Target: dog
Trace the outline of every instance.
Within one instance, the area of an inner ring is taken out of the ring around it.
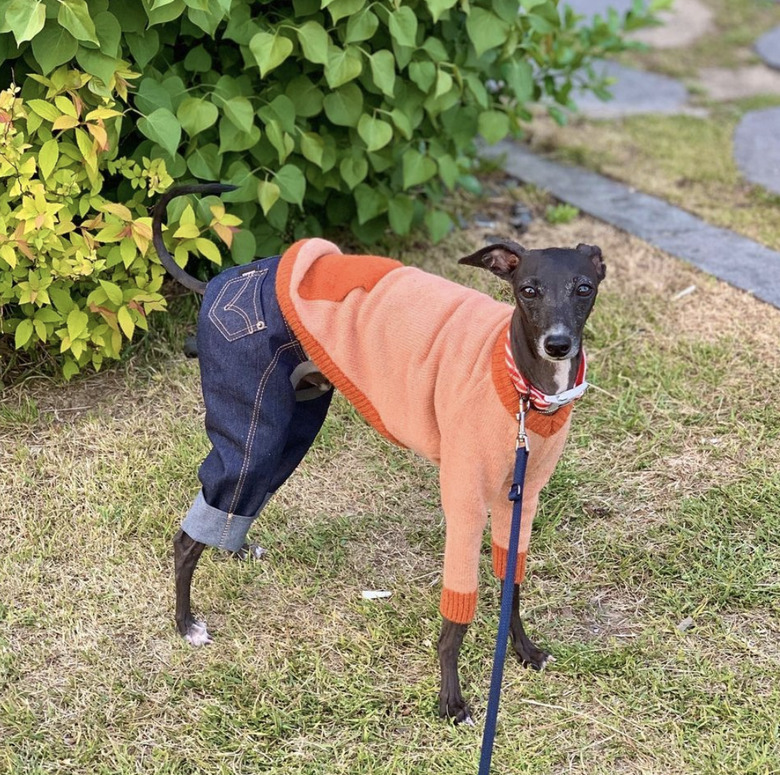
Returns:
[[[600,248],[593,246],[528,250],[511,240],[486,246],[458,262],[490,271],[511,285],[515,305],[501,303],[482,293],[384,257],[343,255],[335,245],[322,239],[299,240],[283,254],[225,270],[206,285],[179,268],[163,243],[162,226],[168,201],[183,194],[218,194],[232,188],[219,183],[174,188],[160,199],[153,214],[153,242],[164,267],[185,286],[204,294],[197,334],[208,434],[213,447],[198,471],[202,488],[174,539],[176,621],[179,632],[193,646],[213,642],[204,623],[194,619],[191,608],[191,578],[206,545],[244,553],[246,532],[265,504],[301,461],[324,421],[335,385],[379,433],[438,464],[446,532],[440,608],[443,620],[437,647],[441,673],[438,714],[457,723],[474,723],[460,687],[458,660],[463,638],[475,614],[481,541],[490,511],[493,569],[497,578],[504,578],[511,517],[510,489],[520,401],[526,402],[530,456],[523,495],[523,515],[510,629],[513,650],[523,665],[540,671],[554,658],[529,640],[519,613],[519,594],[539,492],[550,478],[562,451],[570,424],[571,404],[587,388],[582,334],[606,271]]]

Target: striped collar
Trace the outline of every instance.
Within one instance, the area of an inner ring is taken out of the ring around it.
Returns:
[[[515,388],[520,396],[529,399],[532,407],[538,411],[549,414],[581,397],[588,387],[588,383],[585,379],[586,373],[586,357],[583,349],[579,368],[574,387],[561,393],[553,395],[546,395],[528,381],[518,370],[513,357],[511,346],[511,327],[507,332],[505,343],[505,360],[508,373]]]

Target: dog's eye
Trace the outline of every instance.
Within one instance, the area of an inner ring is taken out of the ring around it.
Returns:
[[[528,299],[537,297],[537,291],[534,287],[530,286],[525,286],[520,289],[520,295]]]
[[[576,292],[578,296],[586,297],[591,295],[593,292],[593,287],[587,284],[581,284],[577,287]]]

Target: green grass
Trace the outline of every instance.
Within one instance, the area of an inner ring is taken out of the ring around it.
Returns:
[[[180,356],[163,334],[179,342],[188,320],[171,318],[119,368],[63,387],[38,378],[5,393],[0,411],[0,479],[3,487],[0,550],[0,772],[14,774],[231,773],[424,775],[476,771],[499,603],[485,540],[480,605],[462,654],[461,671],[478,722],[475,729],[452,728],[436,719],[438,604],[443,532],[435,467],[383,441],[339,397],[311,454],[252,529],[252,536],[269,550],[263,561],[242,563],[207,551],[195,576],[194,599],[217,639],[211,648],[189,649],[172,625],[171,537],[197,489],[196,467],[206,451],[197,364]],[[578,405],[569,444],[537,516],[523,603],[531,634],[557,656],[553,669],[537,675],[508,662],[494,762],[496,774],[780,773],[780,514],[780,364],[775,339],[780,313],[585,217],[554,227],[540,217],[549,202],[536,192],[521,192],[539,213],[526,245],[600,243],[609,271],[587,334],[594,390]],[[499,281],[454,263],[477,243],[478,235],[459,233],[438,247],[406,245],[401,258],[504,296]],[[389,601],[362,601],[362,589],[390,589]],[[508,196],[485,207],[505,217]],[[692,285],[697,291],[674,302],[675,292]],[[683,632],[676,627],[689,616],[694,622]]]
[[[734,130],[746,111],[780,104],[779,97],[765,97],[712,106],[707,117],[647,115],[606,121],[588,121],[580,119],[568,127],[540,126],[534,137],[536,147],[563,161],[584,166],[630,184],[640,190],[658,196],[691,212],[716,225],[736,231],[776,249],[780,249],[780,222],[777,217],[780,196],[745,182],[733,158],[732,141]]]

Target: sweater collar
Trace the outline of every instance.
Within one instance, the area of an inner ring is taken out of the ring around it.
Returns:
[[[507,330],[504,347],[505,363],[511,381],[520,397],[528,399],[532,407],[541,412],[551,414],[581,397],[585,392],[589,384],[585,379],[587,367],[585,353],[583,348],[579,368],[574,387],[566,391],[552,395],[545,394],[528,381],[520,372],[517,367],[512,353],[510,329]]]

